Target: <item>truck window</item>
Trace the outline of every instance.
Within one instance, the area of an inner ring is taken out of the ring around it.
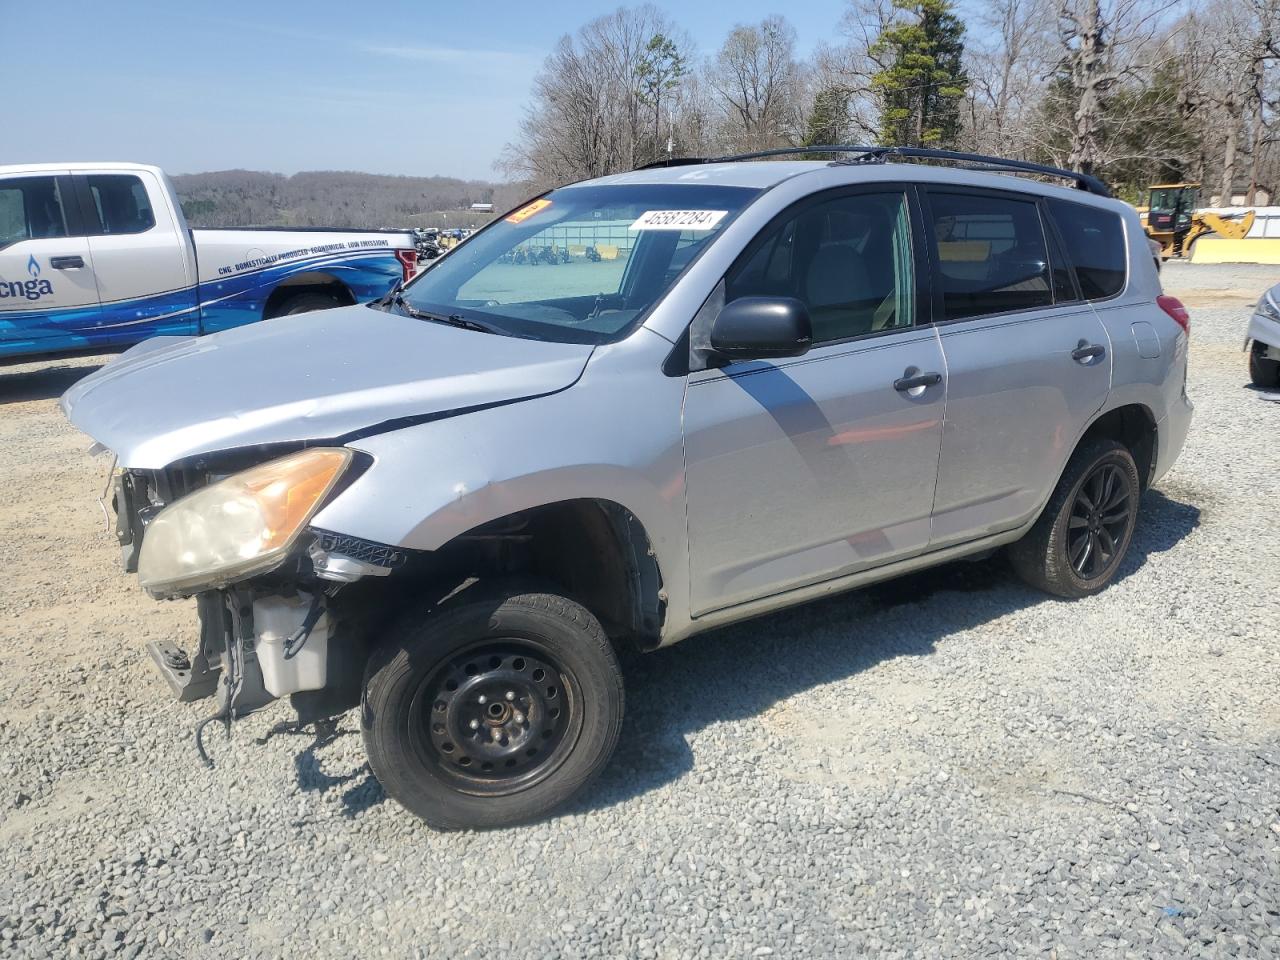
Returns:
[[[155,226],[155,219],[145,187],[139,178],[131,175],[111,174],[89,175],[85,178],[94,203],[97,218],[96,233],[111,235],[122,235],[142,233]]]
[[[1050,306],[1053,302],[1044,234],[1036,203],[988,195],[931,192],[932,227],[943,294],[945,319],[954,319]]]
[[[67,228],[60,194],[55,176],[28,177],[0,180],[0,248],[25,239],[58,238],[67,236]]]
[[[1067,256],[1074,265],[1083,297],[1092,300],[1107,298],[1120,292],[1124,285],[1127,271],[1123,223],[1117,214],[1082,204],[1053,199],[1049,203],[1050,211],[1067,249]]]

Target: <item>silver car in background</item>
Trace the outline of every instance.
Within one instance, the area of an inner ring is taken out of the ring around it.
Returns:
[[[242,715],[287,695],[304,721],[358,706],[371,766],[391,797],[439,828],[498,826],[542,815],[577,792],[607,763],[623,722],[623,683],[615,649],[625,643],[648,651],[725,624],[1006,545],[1017,573],[1059,597],[1087,597],[1114,578],[1130,543],[1142,491],[1169,470],[1186,438],[1192,411],[1185,392],[1189,323],[1184,307],[1163,293],[1137,214],[1089,176],[942,152],[847,148],[839,160],[682,162],[551,190],[493,223],[377,303],[287,317],[204,338],[150,340],[75,385],[62,400],[69,419],[119,458],[113,496],[124,563],[154,597],[197,596],[202,633],[194,654],[160,643],[151,652],[181,699],[216,698],[213,720]],[[990,171],[995,167],[1069,181],[1070,187]]]
[[[1249,358],[1248,367],[1251,381],[1254,386],[1265,388],[1280,388],[1280,283],[1266,291],[1258,301],[1248,324],[1244,346]]]

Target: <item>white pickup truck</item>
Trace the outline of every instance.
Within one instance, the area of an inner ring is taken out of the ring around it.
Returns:
[[[121,349],[156,335],[199,335],[276,316],[372,300],[386,293],[395,280],[408,280],[417,269],[421,232],[317,229],[189,229],[171,183],[158,167],[127,163],[62,163],[0,166],[0,362],[49,355]]]

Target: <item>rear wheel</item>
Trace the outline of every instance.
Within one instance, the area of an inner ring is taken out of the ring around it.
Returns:
[[[1254,339],[1249,354],[1249,372],[1251,381],[1255,386],[1265,388],[1274,388],[1280,386],[1280,360],[1269,359],[1264,355],[1268,346]]]
[[[1141,487],[1136,465],[1130,450],[1114,440],[1098,440],[1075,452],[1046,508],[1029,533],[1008,549],[1014,570],[1028,583],[1061,597],[1076,598],[1099,592],[1112,580],[1132,539]]]
[[[570,799],[601,771],[616,746],[623,712],[623,680],[613,649],[595,617],[575,602],[554,594],[530,592],[485,592],[470,598],[470,589],[440,610],[403,620],[374,655],[366,670],[362,725],[371,767],[390,796],[432,825],[444,829],[497,827],[537,818]]]

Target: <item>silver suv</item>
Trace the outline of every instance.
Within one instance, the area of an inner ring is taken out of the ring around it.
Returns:
[[[1065,598],[1092,595],[1116,576],[1132,536],[1141,492],[1171,467],[1188,431],[1186,310],[1162,292],[1137,213],[1091,178],[1050,168],[927,151],[826,148],[824,160],[683,162],[556,188],[499,219],[376,303],[275,319],[198,339],[153,338],[79,383],[62,400],[70,420],[118,456],[113,498],[125,566],[155,598],[196,596],[202,631],[193,654],[159,643],[150,651],[180,699],[216,698],[213,720],[239,717],[287,694],[302,720],[331,717],[357,704],[372,769],[392,797],[437,827],[491,827],[542,815],[576,793],[607,763],[623,722],[623,681],[615,651],[624,643],[649,651],[709,629],[937,564],[1007,546],[1014,569],[1030,583]]]

